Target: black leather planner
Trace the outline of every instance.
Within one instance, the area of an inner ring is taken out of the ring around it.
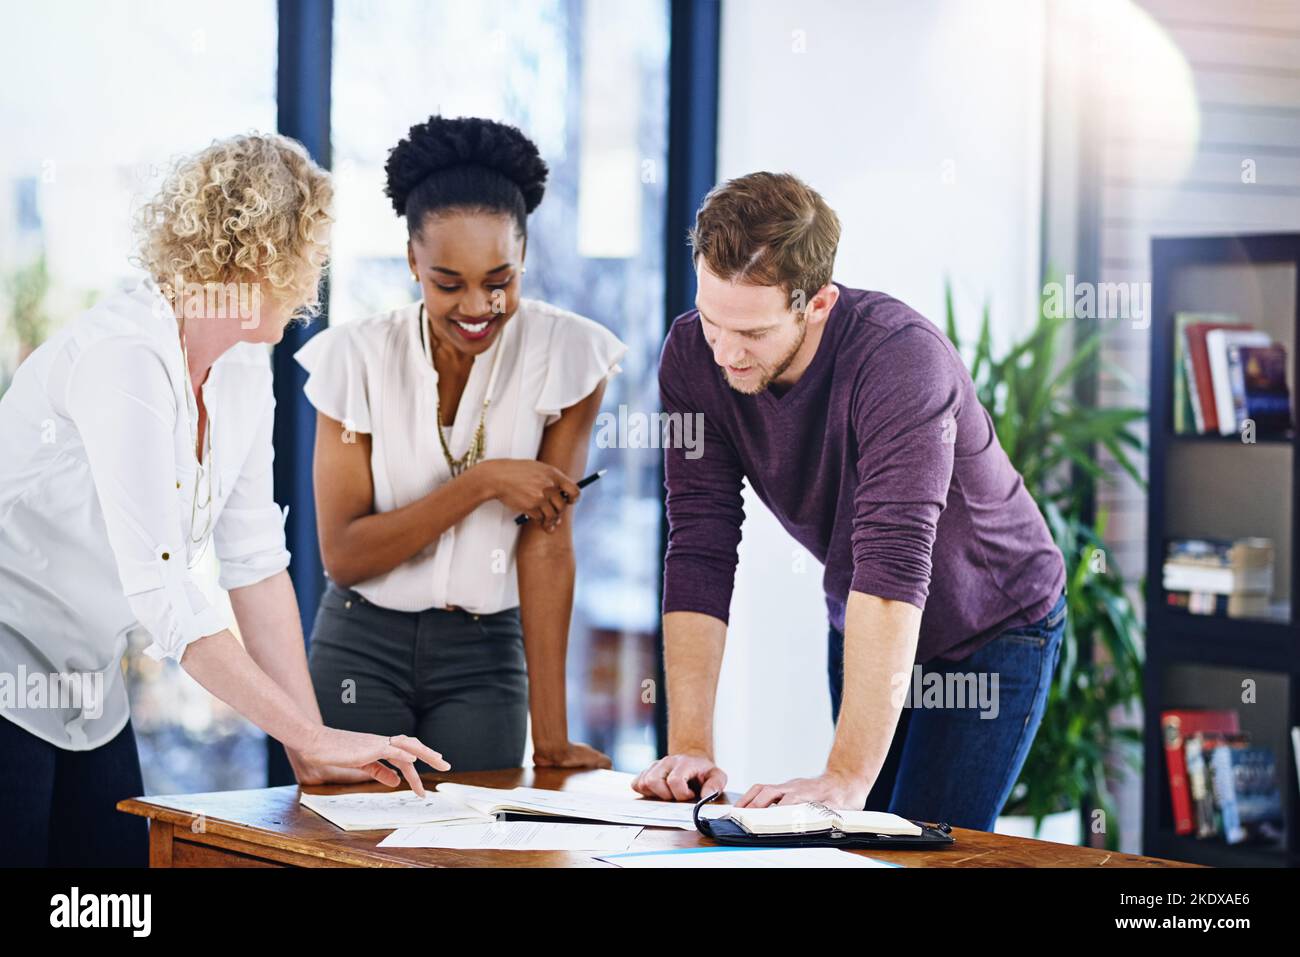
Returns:
[[[834,828],[828,831],[756,835],[748,833],[737,821],[705,818],[701,814],[702,807],[720,796],[716,793],[705,796],[695,804],[693,820],[698,832],[722,844],[758,847],[832,847],[846,849],[935,849],[955,844],[950,826],[945,823],[930,825],[914,821],[923,831],[918,835],[894,835],[859,832],[845,832]]]

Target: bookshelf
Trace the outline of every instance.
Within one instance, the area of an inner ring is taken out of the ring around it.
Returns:
[[[1146,585],[1147,640],[1144,691],[1143,850],[1147,854],[1215,866],[1300,866],[1300,796],[1289,730],[1300,723],[1300,620],[1297,616],[1297,518],[1293,497],[1300,486],[1300,459],[1295,431],[1246,443],[1238,436],[1174,434],[1175,313],[1232,313],[1286,347],[1293,416],[1300,364],[1296,346],[1300,321],[1300,233],[1152,239],[1152,317],[1147,580]],[[1161,712],[1173,708],[1234,708],[1253,743],[1273,749],[1283,801],[1284,835],[1279,846],[1239,845],[1175,834],[1160,719]],[[1264,536],[1274,540],[1274,600],[1291,606],[1283,619],[1249,619],[1190,615],[1167,607],[1161,571],[1170,538],[1236,538]],[[1254,682],[1255,702],[1241,701],[1245,682]]]

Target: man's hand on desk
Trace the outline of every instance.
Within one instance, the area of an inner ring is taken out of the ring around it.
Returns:
[[[724,791],[727,779],[726,773],[715,764],[711,756],[704,752],[686,752],[671,754],[657,761],[641,773],[632,784],[633,788],[644,796],[657,799],[675,801],[696,801],[705,794]]]
[[[760,808],[772,805],[791,805],[809,802],[817,802],[836,809],[859,810],[864,809],[869,789],[861,780],[834,772],[828,771],[817,777],[793,779],[782,784],[772,785],[756,784],[747,791],[736,806]]]
[[[556,768],[595,768],[608,769],[612,768],[612,761],[608,755],[586,744],[578,742],[567,742],[559,748],[534,747],[534,766]]]

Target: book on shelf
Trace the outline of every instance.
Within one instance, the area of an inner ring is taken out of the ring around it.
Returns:
[[[1249,737],[1243,734],[1235,735],[1208,734],[1195,736],[1202,740],[1204,762],[1212,814],[1214,818],[1214,833],[1222,836],[1228,844],[1242,843],[1246,836],[1241,824],[1239,809],[1236,799],[1236,789],[1230,765],[1225,769],[1221,757],[1233,748],[1244,748],[1249,746]]]
[[[1190,835],[1196,830],[1191,791],[1189,786],[1187,761],[1184,745],[1189,736],[1211,732],[1230,734],[1240,734],[1238,714],[1231,710],[1174,709],[1161,712],[1161,724],[1175,832],[1180,835]]]
[[[1242,322],[1231,314],[1181,312],[1174,315],[1174,434],[1215,434],[1225,436],[1240,435],[1248,419],[1254,423],[1255,437],[1287,434],[1292,426],[1285,348],[1268,334]]]
[[[1185,374],[1193,416],[1194,432],[1200,434],[1218,431],[1217,413],[1213,398],[1213,386],[1206,343],[1208,333],[1217,329],[1239,329],[1243,326],[1237,317],[1223,314],[1184,314],[1182,322]]]
[[[1166,600],[1168,607],[1188,614],[1220,617],[1266,619],[1284,621],[1289,619],[1289,607],[1273,603],[1269,594],[1217,594],[1213,592],[1183,591],[1166,591]]]
[[[1268,334],[1246,327],[1239,330],[1223,329],[1212,330],[1206,334],[1206,347],[1213,393],[1213,398],[1219,433],[1228,436],[1236,434],[1244,420],[1244,394],[1240,411],[1234,399],[1228,352],[1230,348],[1236,350],[1242,347],[1268,347],[1272,345],[1272,339]]]
[[[1229,364],[1234,396],[1239,393],[1238,422],[1243,422],[1248,418],[1254,422],[1257,435],[1282,435],[1292,428],[1290,398],[1287,382],[1287,356],[1285,348],[1275,343],[1264,347],[1239,346],[1229,353]]]
[[[1210,790],[1209,777],[1205,760],[1206,736],[1200,733],[1193,733],[1184,738],[1184,758],[1189,795],[1193,814],[1195,836],[1202,839],[1214,836],[1217,832],[1217,823],[1215,819],[1213,798]]]
[[[1280,843],[1283,839],[1283,805],[1274,750],[1251,742],[1250,736],[1241,731],[1235,710],[1185,709],[1162,712],[1161,721],[1176,834],[1204,839],[1221,839],[1226,843]]]
[[[1241,594],[1267,594],[1271,592],[1273,577],[1273,566],[1241,568],[1227,567],[1217,568],[1197,567],[1178,562],[1167,562],[1163,569],[1163,586],[1168,591],[1207,592],[1226,595]]]
[[[1272,539],[1261,535],[1235,538],[1200,537],[1196,538],[1172,538],[1166,544],[1167,559],[1212,567],[1227,565],[1263,565],[1272,561]]]
[[[1173,407],[1174,433],[1181,435],[1198,433],[1199,429],[1193,405],[1196,399],[1187,344],[1186,327],[1194,323],[1218,321],[1225,322],[1236,321],[1230,316],[1185,312],[1174,314],[1173,373],[1174,400]]]
[[[1275,757],[1271,749],[1251,745],[1246,735],[1223,736],[1209,752],[1208,762],[1218,831],[1229,845],[1250,842],[1278,842],[1282,840],[1283,810]]]
[[[1292,752],[1296,768],[1298,785],[1300,785],[1300,726],[1296,726],[1291,729]]]
[[[1235,539],[1173,539],[1166,544],[1166,558],[1162,568],[1162,585],[1169,607],[1194,614],[1221,615],[1232,617],[1272,617],[1289,612],[1280,607],[1275,608],[1271,600],[1274,574],[1274,546],[1271,539],[1260,537]]]

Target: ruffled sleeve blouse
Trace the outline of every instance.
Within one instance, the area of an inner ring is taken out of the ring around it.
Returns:
[[[412,504],[452,478],[438,439],[437,373],[423,346],[419,301],[393,311],[323,330],[296,352],[295,358],[310,373],[304,393],[317,410],[344,425],[341,442],[357,432],[371,435],[371,467],[376,512],[390,511]],[[496,349],[502,350],[491,402],[485,418],[485,458],[537,458],[545,428],[619,371],[627,347],[600,323],[538,300],[523,299],[502,330],[496,343],[475,359],[448,436],[452,456],[465,454],[478,424]],[[369,601],[382,607],[410,612],[452,605],[487,615],[519,604],[514,552],[519,531],[514,513],[494,499],[480,506],[420,553],[389,572],[352,586]]]

